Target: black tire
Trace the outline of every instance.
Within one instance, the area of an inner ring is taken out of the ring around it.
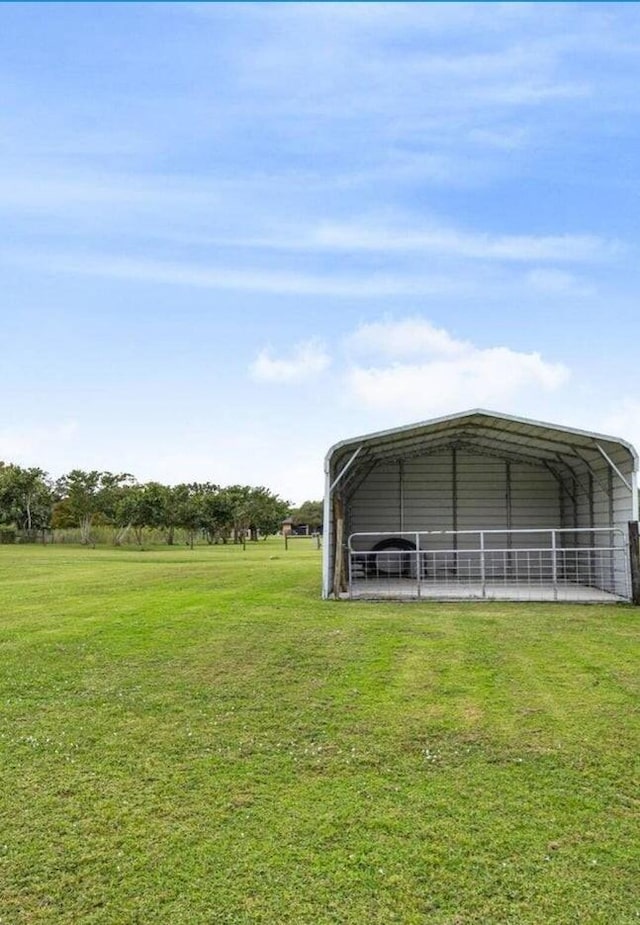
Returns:
[[[374,555],[368,557],[368,570],[370,575],[389,577],[411,577],[412,558],[411,552],[415,552],[415,544],[401,537],[390,537],[376,543],[372,548],[372,552],[379,552],[384,551],[404,553],[386,560]]]

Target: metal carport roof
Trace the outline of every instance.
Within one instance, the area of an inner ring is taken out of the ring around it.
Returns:
[[[601,466],[603,458],[631,493],[631,520],[638,520],[638,454],[632,445],[623,439],[554,424],[527,419],[481,409],[468,411],[347,439],[332,446],[325,457],[325,523],[328,527],[332,521],[331,499],[335,488],[348,494],[356,483],[376,464],[406,458],[413,455],[428,455],[451,447],[468,448],[505,459],[546,465],[557,473],[564,472],[576,477],[576,469],[591,471],[596,478],[596,462]],[[325,545],[325,580],[330,566],[330,530]]]
[[[357,469],[364,464],[395,460],[416,454],[423,455],[453,446],[479,448],[502,457],[534,462],[544,461],[568,465],[570,460],[578,461],[588,468],[593,461],[608,457],[608,463],[617,468],[621,461],[631,465],[631,472],[638,474],[638,454],[631,444],[619,438],[543,422],[525,419],[480,409],[468,411],[388,430],[355,437],[337,443],[328,450],[325,462],[325,472],[331,475],[331,484],[337,480],[342,481],[340,474],[349,464],[349,460],[358,461]]]

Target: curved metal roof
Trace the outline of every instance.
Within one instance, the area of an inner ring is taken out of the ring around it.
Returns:
[[[568,467],[579,462],[588,467],[596,460],[601,461],[603,457],[633,473],[638,472],[638,454],[631,444],[619,438],[479,409],[467,411],[388,430],[351,438],[337,443],[331,447],[326,456],[326,471],[332,475],[358,451],[358,470],[364,463],[372,464],[436,452],[452,447],[467,448],[480,452],[529,463],[539,462]]]
[[[325,495],[325,525],[332,523],[332,492],[339,483],[341,493],[348,496],[376,464],[407,458],[438,453],[454,447],[533,465],[544,465],[557,476],[564,475],[579,481],[587,470],[600,482],[603,462],[623,481],[630,493],[630,520],[638,520],[638,480],[639,458],[635,449],[629,442],[615,437],[479,409],[467,411],[388,430],[355,437],[337,443],[330,448],[325,459],[326,490]],[[323,547],[323,596],[330,595],[330,575],[333,552],[331,528],[327,527],[327,539]]]

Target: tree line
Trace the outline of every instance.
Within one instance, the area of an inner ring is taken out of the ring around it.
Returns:
[[[0,462],[0,530],[24,532],[28,535],[51,529],[77,528],[82,544],[92,543],[92,529],[97,526],[109,526],[112,530],[113,544],[118,545],[133,538],[142,546],[145,531],[162,530],[167,544],[173,544],[177,529],[184,530],[190,546],[199,536],[211,543],[250,540],[277,533],[287,515],[301,522],[300,513],[318,514],[321,502],[307,502],[297,511],[292,511],[289,503],[263,486],[232,485],[224,487],[208,482],[197,482],[168,485],[153,481],[140,483],[131,474],[74,469],[55,481],[41,468],[28,468]]]

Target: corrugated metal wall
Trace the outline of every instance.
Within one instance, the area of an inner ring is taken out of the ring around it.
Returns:
[[[458,450],[447,450],[439,453],[416,457],[375,467],[355,492],[349,502],[348,532],[380,532],[401,531],[553,528],[561,526],[561,520],[558,482],[545,466],[514,462]]]
[[[629,490],[603,457],[588,463],[580,459],[561,460],[555,465],[507,460],[465,449],[452,449],[375,466],[347,501],[346,534],[366,532],[383,533],[387,532],[542,529],[616,526],[626,532],[630,506]],[[477,548],[477,537],[429,537],[429,549],[460,549]],[[576,533],[560,537],[560,543],[566,546],[593,545],[593,537]],[[613,570],[601,581],[608,591],[620,590],[626,578]],[[542,541],[540,534],[517,537],[518,548],[537,548]],[[512,541],[503,534],[486,537],[486,548],[501,548]],[[612,457],[622,472],[630,477],[630,463],[620,454],[618,459]],[[355,546],[364,549],[372,546],[363,540]],[[598,538],[604,543],[609,541],[602,535]]]
[[[622,534],[598,533],[594,538],[584,534],[569,535],[564,537],[565,545],[587,546],[592,545],[608,545],[613,542],[617,546],[626,542],[629,521],[631,516],[630,490],[604,457],[591,459],[589,464],[581,460],[570,462],[571,473],[564,472],[562,479],[560,499],[563,527],[617,528]],[[601,588],[616,593],[624,593],[627,577],[625,566],[626,555],[612,557],[610,567],[605,574],[600,573],[598,583]],[[632,476],[632,468],[628,459],[618,448],[609,446],[607,450],[612,460],[630,482]]]
[[[626,531],[631,514],[630,490],[608,464],[605,459],[592,463],[572,462],[571,467],[572,473],[564,472],[561,479],[561,503],[563,526],[598,527],[614,526]],[[631,477],[630,466],[620,459],[619,469],[630,481]]]

